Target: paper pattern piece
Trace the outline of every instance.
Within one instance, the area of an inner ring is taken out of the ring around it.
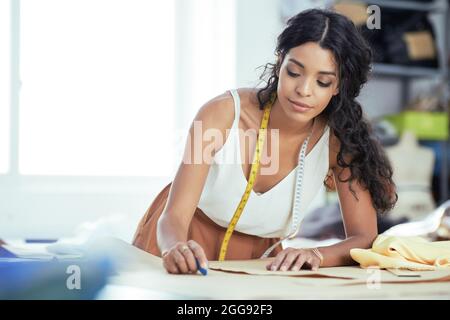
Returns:
[[[325,278],[331,278],[347,280],[340,283],[344,285],[362,283],[367,281],[371,272],[379,272],[379,283],[386,283],[415,282],[438,281],[446,281],[450,280],[450,269],[438,270],[432,272],[426,271],[416,271],[417,277],[400,277],[390,272],[377,268],[373,268],[369,271],[357,266],[351,266],[324,268],[320,268],[316,271],[309,270],[291,271],[268,271],[265,267],[270,259],[257,259],[253,260],[212,261],[210,261],[209,268],[213,270],[232,273],[238,273],[252,275],[269,276]]]

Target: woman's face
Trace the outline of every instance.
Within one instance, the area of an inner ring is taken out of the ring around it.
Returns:
[[[320,114],[327,106],[333,95],[338,94],[338,69],[334,61],[334,57],[331,51],[321,48],[317,43],[309,42],[290,49],[284,58],[279,71],[279,78],[277,90],[277,97],[282,109],[287,115],[295,120],[306,121],[311,119]]]

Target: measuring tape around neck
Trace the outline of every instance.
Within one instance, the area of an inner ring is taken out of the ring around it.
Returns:
[[[258,172],[260,161],[260,155],[266,135],[267,130],[267,126],[272,105],[277,95],[272,95],[272,97],[268,104],[266,105],[259,133],[258,140],[247,186],[239,204],[238,205],[225,233],[221,246],[218,260],[221,261],[225,260],[227,250],[229,241],[239,219],[247,202],[253,187],[257,172]],[[298,161],[299,165],[296,171],[296,180],[294,196],[293,216],[292,227],[288,235],[282,238],[266,250],[260,258],[267,258],[273,250],[283,241],[296,235],[299,229],[301,219],[300,202],[304,171],[304,166],[307,148],[309,140],[313,132],[315,120],[314,118],[311,130],[308,136],[303,143],[299,155]]]
[[[247,202],[253,187],[257,172],[259,168],[261,151],[263,147],[267,131],[267,126],[271,109],[276,96],[273,94],[271,100],[266,104],[264,112],[263,117],[259,131],[258,139],[256,148],[247,185],[244,193],[239,204],[238,205],[225,233],[221,246],[218,260],[221,261],[225,260],[225,258],[230,238],[240,217]]]

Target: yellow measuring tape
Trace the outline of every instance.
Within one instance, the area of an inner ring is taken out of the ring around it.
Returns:
[[[240,217],[247,202],[253,187],[254,183],[259,167],[261,150],[263,147],[267,131],[267,126],[272,105],[277,95],[272,94],[270,101],[266,104],[259,132],[257,144],[249,177],[247,185],[244,193],[239,204],[238,205],[225,233],[224,238],[221,245],[219,257],[219,261],[225,260],[225,258],[230,238]]]

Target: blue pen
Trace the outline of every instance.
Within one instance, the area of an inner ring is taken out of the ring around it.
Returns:
[[[199,262],[197,258],[195,258],[196,264],[198,271],[200,271],[201,274],[205,276],[207,275],[207,269],[201,267]]]

